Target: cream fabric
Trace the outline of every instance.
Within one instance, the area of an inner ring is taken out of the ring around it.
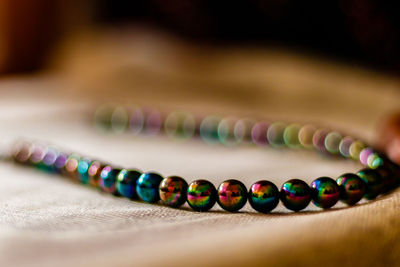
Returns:
[[[400,92],[396,81],[371,72],[309,61],[293,56],[273,56],[260,52],[216,50],[209,54],[184,46],[181,58],[176,58],[175,44],[151,41],[158,47],[146,46],[148,36],[142,39],[130,41],[120,54],[104,40],[97,42],[96,51],[84,50],[87,60],[67,63],[62,77],[48,74],[33,78],[19,77],[1,81],[1,139],[4,149],[17,136],[40,140],[124,167],[135,167],[146,171],[155,170],[163,175],[180,175],[188,180],[206,178],[217,184],[227,178],[238,178],[248,186],[257,179],[270,179],[279,185],[289,177],[298,177],[310,182],[315,177],[326,175],[334,177],[348,171],[356,171],[360,166],[352,162],[321,157],[311,152],[276,150],[270,148],[209,146],[198,141],[176,142],[163,137],[152,138],[128,135],[114,136],[95,132],[90,123],[90,113],[96,105],[110,99],[117,103],[147,103],[167,109],[184,108],[202,113],[215,112],[226,114],[264,116],[320,123],[327,127],[343,129],[369,140],[373,140],[373,128],[385,113],[400,106]],[[367,266],[400,265],[400,191],[350,208],[340,205],[328,211],[321,211],[312,205],[306,211],[298,213],[287,212],[281,205],[273,213],[264,215],[253,212],[247,203],[243,212],[235,214],[224,212],[216,206],[209,212],[201,213],[193,212],[187,207],[176,209],[113,197],[40,171],[15,165],[9,162],[1,162],[0,170],[0,266],[122,266],[239,265],[300,266],[313,265],[336,266]],[[101,69],[108,61],[106,54],[114,54],[113,64],[118,61],[130,74],[126,76],[115,66],[109,67],[109,73]],[[78,63],[93,67],[83,79],[74,67]],[[90,60],[90,53],[101,55],[96,67]],[[197,85],[198,90],[188,90],[188,84]],[[131,86],[129,92],[121,89]],[[112,93],[103,89],[113,88]],[[141,51],[129,53],[129,49]],[[122,58],[125,52],[129,59]]]

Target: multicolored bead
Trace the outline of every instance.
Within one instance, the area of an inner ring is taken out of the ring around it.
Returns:
[[[137,170],[132,170],[122,169],[118,175],[117,178],[117,183],[116,187],[119,194],[127,198],[131,199],[136,198],[137,194],[136,193],[136,185],[137,181],[142,174],[142,173]]]
[[[137,195],[144,201],[150,203],[154,203],[160,200],[159,192],[159,186],[163,178],[162,176],[156,173],[150,173],[152,172],[148,173],[144,173],[141,175],[137,181],[136,188]]]
[[[378,172],[374,170],[366,168],[366,169],[361,170],[356,174],[365,182],[366,186],[366,191],[364,197],[369,200],[374,199],[383,192],[384,186],[382,179]]]
[[[166,178],[164,178],[159,187],[159,192],[160,198],[163,203],[172,207],[178,207],[185,203],[187,199],[187,193],[188,185],[186,181],[180,177],[176,176],[171,176]]]
[[[262,180],[264,181],[259,181],[255,183],[250,187],[248,195],[250,205],[258,212],[267,213],[274,209],[279,203],[279,191],[275,184],[271,182]]]
[[[96,187],[99,185],[99,182],[102,169],[107,165],[103,164],[99,161],[95,160],[90,165],[88,170],[89,182],[90,185]]]
[[[77,169],[78,175],[79,180],[84,184],[88,184],[89,182],[89,177],[88,173],[89,167],[91,163],[91,160],[87,158],[81,158],[78,163]]]
[[[189,184],[187,192],[187,201],[189,205],[193,210],[198,211],[207,211],[213,207],[217,199],[217,191],[214,185],[208,181],[204,180],[196,180]]]
[[[102,169],[100,176],[99,183],[99,187],[105,192],[110,193],[114,195],[119,195],[119,194],[116,188],[116,184],[117,176],[121,170],[122,169],[112,168],[111,166],[107,166]]]
[[[244,184],[237,180],[232,179],[222,182],[217,189],[218,193],[218,197],[217,201],[220,206],[225,210],[232,212],[238,211],[246,204],[247,200],[247,190]]]
[[[280,193],[280,198],[285,207],[289,209],[294,211],[298,211],[306,208],[311,200],[311,191],[308,185],[304,181],[297,179],[291,179],[283,184]]]
[[[340,197],[340,191],[339,187],[336,182],[336,181],[331,178],[327,177],[320,177],[312,182],[310,187],[312,196],[312,202],[317,206],[321,208],[325,209],[329,208],[333,206],[339,201]]]
[[[358,176],[356,174],[348,173],[347,173],[342,175],[337,178],[336,183],[338,184],[340,191],[340,200],[345,203],[349,205],[353,205],[355,204],[362,199],[366,191],[366,185],[362,179]]]

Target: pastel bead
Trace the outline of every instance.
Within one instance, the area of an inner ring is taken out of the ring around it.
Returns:
[[[280,198],[285,207],[291,210],[295,211],[299,211],[307,207],[311,200],[311,191],[308,185],[304,181],[297,179],[291,179],[283,184],[280,193]]]
[[[58,154],[56,159],[54,163],[54,167],[57,172],[62,172],[65,167],[68,157],[69,157],[68,154],[62,152]]]
[[[279,203],[279,191],[275,184],[271,182],[267,181],[258,181],[251,186],[248,193],[248,197],[250,205],[258,212],[267,213],[274,209]]]
[[[33,144],[29,142],[24,141],[20,141],[13,146],[13,149],[12,154],[15,161],[22,164],[26,164],[28,161],[33,150]]]
[[[365,182],[366,186],[366,191],[364,196],[365,198],[370,200],[374,199],[383,192],[384,186],[382,179],[378,172],[374,170],[366,168],[366,169],[361,170],[356,174]]]
[[[270,145],[274,147],[280,147],[284,145],[285,145],[284,138],[284,133],[286,126],[286,124],[279,122],[275,122],[270,125],[267,131],[267,138]]]
[[[321,208],[326,209],[331,207],[335,205],[339,201],[340,197],[340,191],[339,187],[336,182],[336,181],[331,178],[327,177],[320,177],[312,182],[310,186],[311,190],[313,204]]]
[[[78,175],[79,180],[84,184],[88,184],[89,182],[89,177],[88,172],[91,162],[92,161],[86,158],[81,158],[78,163],[77,169]]]
[[[122,169],[114,168],[110,167],[112,166],[107,166],[102,169],[100,176],[99,183],[99,185],[100,189],[105,192],[110,193],[114,195],[119,195],[119,194],[116,188],[116,184],[117,176],[121,170]]]
[[[48,171],[55,171],[55,167],[54,164],[57,158],[58,154],[58,152],[53,148],[48,148],[46,153],[43,158],[42,163],[43,168]]]
[[[189,205],[193,210],[198,211],[206,211],[210,209],[215,205],[217,198],[217,191],[214,185],[208,181],[204,180],[196,180],[189,184],[187,192],[187,201]]]
[[[292,148],[297,148],[301,147],[301,144],[299,138],[299,132],[301,129],[301,125],[295,123],[289,125],[285,128],[283,136],[285,144],[289,147]]]
[[[139,178],[137,181],[136,188],[137,195],[144,201],[150,203],[154,203],[160,200],[159,192],[159,186],[163,178],[162,176],[156,173],[150,173],[152,172],[148,173],[143,173]]]
[[[211,144],[216,144],[219,140],[218,130],[219,124],[221,120],[219,117],[215,116],[208,116],[203,119],[200,125],[200,136],[204,142]]]
[[[80,156],[76,154],[72,154],[70,155],[69,155],[65,163],[63,170],[62,169],[63,174],[75,180],[78,178],[77,173],[77,169],[80,157]]]
[[[122,169],[118,175],[117,178],[117,184],[116,186],[118,191],[120,195],[130,199],[136,198],[137,197],[136,190],[136,185],[137,181],[142,174],[142,173],[137,170],[132,170]]]
[[[353,205],[355,204],[362,199],[366,191],[366,185],[364,182],[358,175],[350,173],[347,173],[342,175],[337,178],[336,183],[338,184],[340,191],[340,200],[345,203],[349,205]]]
[[[258,122],[252,127],[251,132],[251,138],[254,144],[261,146],[264,146],[269,144],[267,137],[267,132],[270,125],[268,122]]]
[[[95,187],[99,186],[99,182],[102,169],[106,166],[102,163],[96,160],[92,162],[91,163],[88,170],[89,183],[90,185]]]
[[[185,203],[187,199],[187,193],[188,185],[186,181],[180,177],[176,176],[171,176],[166,178],[164,178],[159,187],[159,192],[160,198],[163,203],[172,207],[178,207]]]
[[[246,204],[247,200],[247,190],[244,184],[240,181],[231,179],[223,182],[220,184],[217,190],[218,192],[218,197],[217,202],[223,209],[231,212],[235,212],[239,210]]]

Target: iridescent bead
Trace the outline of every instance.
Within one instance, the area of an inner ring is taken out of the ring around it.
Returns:
[[[100,177],[102,169],[107,165],[105,164],[104,164],[99,161],[95,160],[90,165],[88,170],[89,184],[92,186],[97,187],[99,184]]]
[[[220,142],[225,145],[230,146],[237,144],[237,140],[235,139],[234,132],[234,127],[237,121],[237,118],[233,117],[226,117],[228,118],[224,118],[219,122],[218,127],[218,137]]]
[[[217,193],[216,189],[214,185],[208,181],[204,180],[196,180],[189,184],[187,195],[187,201],[189,205],[193,210],[198,211],[207,211],[213,207],[217,199]]]
[[[114,168],[110,167],[112,166],[107,166],[102,169],[100,176],[99,183],[99,187],[100,187],[102,191],[113,194],[114,195],[119,195],[118,190],[117,192],[116,186],[117,176],[121,170],[122,169]]]
[[[327,152],[327,150],[325,146],[325,139],[328,134],[328,131],[324,129],[319,129],[314,133],[313,138],[313,144],[316,149],[321,152]]]
[[[132,199],[137,197],[136,190],[136,185],[137,181],[142,174],[142,173],[137,170],[130,170],[125,169],[121,170],[117,177],[117,186],[116,184],[117,190],[121,196],[125,196],[124,197]]]
[[[396,188],[398,182],[396,178],[395,171],[395,170],[387,166],[380,166],[373,170],[375,171],[379,174],[382,180],[383,184],[383,192],[381,193],[386,193]]]
[[[283,184],[280,193],[280,198],[285,207],[289,209],[294,211],[298,211],[303,209],[307,207],[311,200],[311,191],[309,186],[304,181],[297,179],[291,179]]]
[[[78,163],[77,169],[78,177],[81,183],[86,184],[88,184],[89,183],[89,179],[88,170],[91,163],[91,160],[87,158],[81,158]]]
[[[369,200],[374,199],[383,192],[383,187],[384,185],[382,179],[379,174],[375,171],[367,168],[368,169],[364,169],[357,172],[357,175],[365,182],[366,186],[366,191],[364,197]]]
[[[336,181],[340,189],[340,200],[345,203],[349,205],[353,205],[355,204],[362,199],[366,191],[366,186],[364,182],[360,177],[355,174],[350,173],[346,173],[338,177]]]
[[[310,125],[305,125],[299,130],[298,137],[300,144],[304,147],[308,149],[314,148],[313,147],[313,136],[316,130],[316,129],[314,126]]]
[[[267,122],[257,122],[252,128],[251,133],[251,137],[254,144],[262,146],[264,145],[268,145],[267,132],[270,124]]]
[[[362,149],[359,155],[359,159],[361,163],[362,164],[366,166],[368,166],[368,159],[374,152],[372,148],[368,147],[367,147],[363,149]]]
[[[246,204],[247,200],[247,190],[244,184],[237,180],[232,179],[222,182],[217,189],[218,193],[218,197],[217,201],[220,206],[225,210],[232,212],[238,211]]]
[[[63,174],[75,180],[77,179],[77,169],[80,157],[80,156],[76,154],[72,154],[68,156],[68,158],[65,163],[63,171]]]
[[[164,124],[164,130],[167,135],[168,136],[172,138],[186,139],[191,138],[194,134],[196,123],[194,116],[192,114],[185,112],[171,112],[166,118]]]
[[[155,203],[155,202],[159,201],[160,197],[159,196],[159,186],[163,178],[162,176],[156,173],[143,173],[139,178],[137,181],[136,188],[137,195],[144,201],[150,203]]]
[[[339,149],[340,153],[343,157],[348,158],[350,157],[350,147],[354,141],[352,137],[346,136],[341,141],[339,145]]]
[[[221,120],[219,117],[215,116],[209,116],[205,118],[201,121],[200,128],[200,135],[203,140],[207,143],[217,143],[219,139],[218,133],[218,129],[219,123]]]
[[[252,134],[252,130],[253,126],[255,123],[254,121],[250,119],[245,118],[237,121],[234,127],[234,134],[235,138],[238,143],[249,142],[251,141]]]
[[[187,193],[188,185],[186,181],[180,177],[175,176],[171,176],[166,178],[160,183],[159,190],[160,198],[163,203],[172,207],[178,207],[185,203],[187,199]]]
[[[336,182],[332,178],[326,177],[320,177],[312,182],[310,187],[312,196],[312,202],[317,206],[326,209],[331,207],[335,205],[339,201],[340,197],[340,191],[339,187]]]
[[[285,145],[284,139],[283,134],[284,136],[284,131],[286,127],[286,124],[279,122],[275,122],[270,125],[267,132],[267,138],[270,145],[274,147],[280,147],[284,145]]]
[[[271,182],[267,181],[258,181],[251,186],[249,190],[248,196],[250,205],[258,212],[267,213],[274,209],[279,203],[279,191],[275,184]]]
[[[328,133],[324,141],[326,150],[330,153],[332,154],[336,154],[339,153],[339,148],[342,138],[342,136],[337,132],[332,132]]]
[[[301,125],[295,123],[289,125],[285,128],[283,137],[286,145],[291,148],[298,148],[302,145],[301,144],[299,140],[299,132],[301,128]]]

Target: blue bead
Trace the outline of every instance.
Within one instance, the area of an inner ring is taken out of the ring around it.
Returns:
[[[117,179],[117,189],[119,193],[123,196],[131,199],[136,198],[136,183],[138,179],[141,175],[142,173],[136,170],[130,170],[124,169],[118,174]]]
[[[137,195],[144,201],[149,203],[153,203],[157,202],[160,198],[159,193],[159,185],[163,179],[163,177],[156,173],[145,173],[141,175],[137,181],[136,188]]]
[[[116,189],[116,184],[117,176],[121,170],[121,169],[112,168],[111,166],[107,166],[102,169],[102,170],[100,174],[99,185],[100,188],[105,192],[110,193],[114,195],[119,195],[118,191]]]

